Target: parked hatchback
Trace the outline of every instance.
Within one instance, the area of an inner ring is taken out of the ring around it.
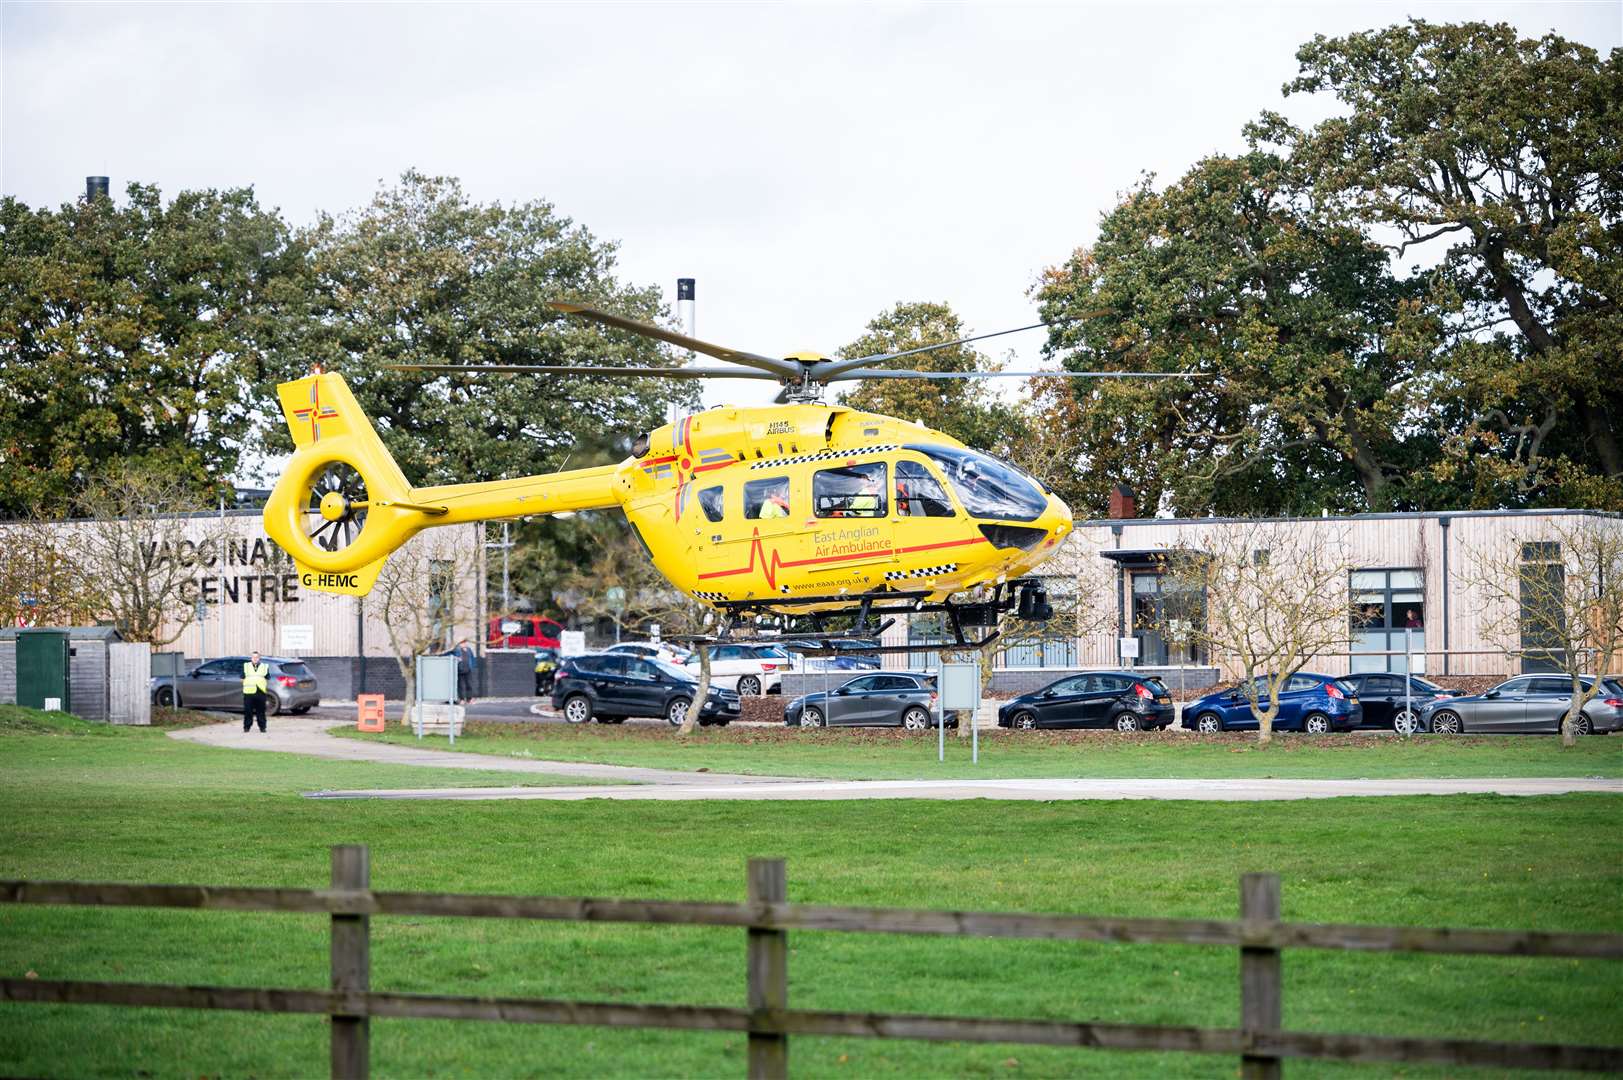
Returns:
[[[793,661],[786,649],[778,645],[718,645],[710,648],[710,662],[712,679],[715,684],[737,690],[739,694],[749,696],[781,692],[782,674],[792,669]],[[698,677],[699,659],[695,656],[685,662],[685,668],[694,680]]]
[[[204,709],[241,709],[243,705],[243,668],[249,657],[239,656],[208,661],[179,676],[161,676],[150,679],[150,691],[154,705]],[[271,716],[284,712],[303,714],[321,701],[315,674],[299,659],[260,657],[268,668],[266,712]]]
[[[1273,729],[1283,731],[1300,731],[1314,734],[1353,729],[1362,722],[1363,710],[1351,686],[1332,676],[1298,672],[1287,679],[1279,695],[1279,710],[1273,722]],[[1227,730],[1256,730],[1259,725],[1251,709],[1249,698],[1243,687],[1234,687],[1207,695],[1184,707],[1185,726],[1203,733],[1212,733]],[[1267,676],[1253,679],[1255,697],[1265,708],[1267,701]]]
[[[892,672],[858,676],[827,692],[816,692],[792,699],[785,707],[785,725],[810,728],[829,726],[898,726],[919,731],[936,725],[937,696],[934,678],[928,675]],[[957,726],[958,713],[946,713],[947,726]]]
[[[1568,675],[1525,675],[1510,679],[1479,695],[1440,700],[1428,703],[1419,710],[1422,729],[1440,734],[1481,733],[1557,733],[1572,700],[1572,682]],[[1577,720],[1579,734],[1605,733],[1623,730],[1623,682],[1608,678],[1594,697],[1584,707]],[[1587,677],[1582,683],[1586,690],[1593,682]]]
[[[664,717],[673,727],[683,724],[697,690],[697,682],[682,668],[660,661],[617,653],[600,653],[565,658],[558,667],[551,691],[551,701],[569,723],[582,724],[595,718],[601,723],[618,723],[629,717]],[[740,696],[734,691],[712,685],[702,708],[699,721],[702,726],[724,725],[741,716]]]
[[[1338,681],[1348,686],[1363,708],[1361,727],[1393,730],[1401,734],[1413,734],[1422,730],[1419,719],[1422,705],[1457,696],[1462,692],[1445,688],[1417,676],[1409,676],[1406,687],[1403,674],[1377,673],[1363,673],[1341,677]]]
[[[1168,691],[1159,680],[1126,671],[1095,671],[1066,677],[1038,690],[1013,699],[998,709],[998,726],[1021,729],[1093,727],[1112,727],[1123,732],[1165,728],[1172,723],[1176,712]]]

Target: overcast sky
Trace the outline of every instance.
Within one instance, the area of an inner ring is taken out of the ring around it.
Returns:
[[[1173,179],[1200,157],[1241,147],[1241,124],[1268,107],[1306,121],[1326,106],[1280,97],[1299,43],[1421,16],[1435,21],[1506,20],[1530,36],[1552,30],[1605,51],[1623,44],[1620,1],[1523,3],[1154,4],[1122,2],[1087,5],[502,4],[498,5],[0,4],[0,189],[31,204],[56,204],[81,192],[86,174],[158,183],[164,190],[249,185],[296,224],[359,205],[408,167],[460,177],[478,201],[545,199],[601,237],[619,242],[625,279],[660,285],[673,305],[676,277],[698,278],[698,335],[752,352],[832,351],[857,336],[870,318],[899,300],[945,300],[978,332],[1034,322],[1028,291],[1040,273],[1092,239],[1099,219],[1143,170]],[[770,383],[712,384],[709,402],[769,400]],[[1042,334],[1009,337],[1021,362],[1037,363]]]

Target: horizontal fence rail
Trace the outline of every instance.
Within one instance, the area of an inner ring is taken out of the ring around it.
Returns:
[[[1278,876],[1250,873],[1241,879],[1241,919],[1194,920],[943,911],[789,904],[782,860],[750,860],[745,904],[371,891],[367,849],[348,845],[333,848],[332,888],[313,889],[0,881],[0,903],[328,914],[331,918],[332,989],[326,991],[0,978],[0,1001],[308,1014],[330,1016],[332,1076],[368,1076],[370,1018],[454,1019],[522,1023],[739,1032],[749,1035],[749,1076],[787,1076],[790,1035],[867,1037],[1239,1055],[1245,1077],[1279,1077],[1283,1058],[1602,1071],[1623,1071],[1623,1047],[1524,1043],[1282,1031],[1280,951],[1295,948],[1623,960],[1623,935],[1289,923],[1280,921]],[[1175,943],[1239,948],[1241,959],[1241,1024],[1237,1029],[799,1010],[788,1008],[788,941],[790,929],[1130,943]],[[732,927],[746,929],[748,1008],[386,993],[370,990],[369,919],[403,915]]]

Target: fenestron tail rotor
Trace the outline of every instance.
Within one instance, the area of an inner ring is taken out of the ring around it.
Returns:
[[[314,545],[325,551],[335,553],[343,550],[356,542],[364,529],[369,501],[365,480],[359,471],[347,463],[334,461],[326,465],[312,478],[307,501],[310,512],[306,517],[304,531]]]

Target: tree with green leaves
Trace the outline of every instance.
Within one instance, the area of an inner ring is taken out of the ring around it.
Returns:
[[[1476,502],[1623,506],[1623,197],[1623,49],[1606,56],[1554,34],[1524,40],[1509,24],[1412,22],[1338,38],[1317,37],[1298,50],[1299,76],[1285,87],[1286,94],[1326,95],[1341,107],[1333,117],[1303,131],[1270,113],[1249,129],[1253,140],[1283,146],[1320,195],[1354,221],[1396,235],[1395,256],[1422,260],[1418,272],[1451,312],[1441,391],[1457,395],[1466,408],[1442,429],[1452,451],[1432,472],[1469,488]]]
[[[555,299],[583,302],[654,322],[663,314],[657,287],[626,285],[615,276],[615,249],[541,200],[508,205],[471,200],[456,180],[410,172],[355,213],[323,218],[308,236],[322,313],[310,326],[303,359],[343,374],[411,483],[420,484],[489,480],[604,462],[623,454],[631,437],[663,422],[668,404],[692,402],[692,389],[675,381],[524,374],[476,375],[390,370],[390,364],[584,364],[608,367],[678,364],[663,344],[571,319],[544,306]],[[277,430],[271,445],[285,447],[286,431]]]
[[[130,184],[122,205],[103,197],[36,210],[11,197],[0,199],[0,339],[8,343],[0,352],[0,514],[63,513],[91,474],[115,461],[164,473],[198,496],[215,493],[236,470],[258,411],[251,389],[285,360],[307,291],[303,249],[280,216],[259,206],[251,189],[184,191],[166,203],[156,186]]]
[[[867,381],[841,395],[839,402],[850,407],[919,422],[976,447],[992,449],[1004,445],[1017,421],[1016,410],[998,398],[987,380],[967,379],[939,380],[901,379]],[[902,302],[872,319],[863,335],[840,350],[840,357],[868,356],[956,341],[969,335],[962,322],[948,304],[928,302]],[[992,371],[997,367],[972,346],[967,344],[932,350],[907,358],[907,364],[917,370],[944,372]]]
[[[1046,273],[1037,293],[1044,319],[1053,324],[1046,348],[1070,369],[1194,373],[1195,380],[1077,380],[1044,389],[1046,410],[1073,417],[1080,510],[1102,512],[1111,485],[1126,481],[1147,509],[1229,514],[1394,508],[1416,501],[1405,481],[1431,442],[1411,421],[1423,383],[1418,377],[1433,331],[1420,289],[1393,279],[1384,252],[1357,229],[1322,211],[1297,167],[1277,155],[1256,151],[1243,156],[1208,158],[1161,191],[1146,177],[1102,222],[1097,243]]]

